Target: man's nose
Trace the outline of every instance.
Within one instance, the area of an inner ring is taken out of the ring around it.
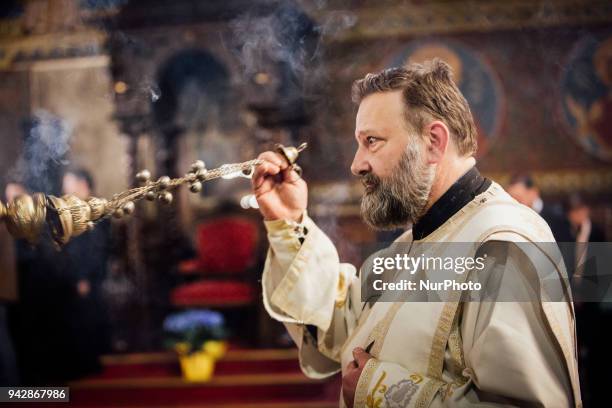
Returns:
[[[351,165],[351,171],[353,175],[358,176],[371,172],[371,167],[368,162],[364,156],[361,152],[361,149],[358,149],[356,153],[353,161]]]

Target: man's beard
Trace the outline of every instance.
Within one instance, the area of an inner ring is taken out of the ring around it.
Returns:
[[[362,177],[362,181],[366,188],[361,204],[361,215],[365,222],[375,229],[392,229],[406,226],[410,223],[416,223],[424,213],[435,175],[435,166],[426,164],[425,156],[420,153],[420,143],[415,141],[410,143],[401,158],[398,164],[392,171],[390,176],[382,179],[372,173],[368,173]]]

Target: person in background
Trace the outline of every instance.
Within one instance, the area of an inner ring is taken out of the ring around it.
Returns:
[[[69,378],[77,378],[98,371],[100,367],[99,357],[109,350],[110,338],[106,304],[102,294],[102,284],[107,274],[110,244],[110,224],[105,220],[97,224],[94,229],[74,238],[65,246],[63,250],[67,258],[67,278],[71,281],[72,291],[69,325],[71,350],[72,354]],[[72,194],[83,200],[88,199],[93,194],[94,182],[90,173],[83,168],[73,168],[64,173],[62,190],[64,194]]]
[[[18,182],[14,181],[9,181],[5,188],[5,196],[7,204],[13,201],[17,196],[22,195],[27,193],[27,190],[24,185]]]
[[[606,303],[595,302],[588,295],[588,289],[583,288],[583,284],[589,285],[595,282],[599,285],[607,285],[607,280],[599,281],[597,277],[598,271],[592,268],[592,264],[588,262],[589,243],[605,241],[605,236],[602,229],[591,220],[590,207],[579,194],[572,194],[565,203],[566,214],[570,225],[570,231],[574,244],[573,249],[566,258],[566,262],[573,266],[567,270],[574,270],[573,279],[574,292],[577,299],[587,299],[576,303],[576,314],[579,352],[581,369],[581,377],[583,381],[585,406],[604,406],[609,398],[606,392],[607,386],[605,373],[612,362],[609,351],[609,341],[607,337],[601,335],[601,327],[608,327],[612,321],[612,314]]]
[[[539,189],[529,174],[517,174],[512,176],[506,190],[512,197],[522,204],[531,208],[539,214],[548,224],[557,242],[573,242],[574,240],[570,231],[570,225],[563,213],[562,208],[545,204],[541,197]]]
[[[575,242],[605,242],[605,237],[602,228],[592,222],[590,215],[590,208],[579,194],[572,194],[568,200],[566,206],[567,216],[570,226],[571,233]]]
[[[9,307],[18,299],[17,288],[17,276],[15,244],[4,223],[0,223],[0,386],[18,385],[19,382],[16,355],[11,331],[9,327]],[[6,186],[5,190],[6,204],[10,203],[17,195],[25,193],[25,189],[20,183],[10,182]]]

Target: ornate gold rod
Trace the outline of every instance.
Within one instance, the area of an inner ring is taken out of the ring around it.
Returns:
[[[156,200],[169,205],[173,199],[171,191],[184,184],[189,184],[190,191],[196,193],[201,192],[203,182],[222,177],[233,177],[241,175],[250,178],[255,167],[261,164],[262,160],[256,159],[240,163],[226,164],[211,170],[206,169],[204,162],[200,160],[193,163],[185,176],[172,179],[166,175],[152,182],[149,170],[142,170],[135,176],[141,186],[116,194],[109,200],[103,198],[91,197],[84,201],[73,195],[65,195],[61,197],[49,196],[39,193],[20,195],[7,205],[0,201],[0,220],[5,222],[9,231],[13,237],[26,239],[33,244],[37,243],[46,223],[49,227],[54,242],[59,246],[65,245],[70,239],[94,228],[96,223],[111,216],[118,218],[131,214],[135,209],[135,202],[145,199],[152,201]],[[297,171],[302,171],[296,163],[300,152],[308,146],[303,142],[299,147],[286,147],[280,144],[276,146],[276,151],[285,157],[289,164],[295,167]]]

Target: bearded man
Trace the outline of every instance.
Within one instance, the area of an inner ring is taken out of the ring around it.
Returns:
[[[365,298],[361,289],[368,271],[361,269],[361,282],[354,266],[340,262],[334,245],[307,214],[307,184],[281,154],[266,152],[259,157],[265,162],[256,169],[251,182],[267,229],[270,246],[262,280],[264,305],[270,316],[284,323],[299,349],[300,366],[306,375],[318,379],[343,371],[341,406],[351,407],[528,406],[561,407],[581,405],[575,350],[574,314],[564,268],[556,263],[553,251],[536,243],[555,242],[549,228],[534,211],[516,202],[498,184],[481,176],[475,166],[476,128],[467,102],[453,81],[449,65],[437,59],[421,65],[416,64],[367,75],[353,85],[353,98],[358,107],[355,135],[357,150],[350,169],[366,186],[361,208],[363,220],[377,230],[412,226],[395,242],[413,245],[430,244],[433,252],[440,250],[440,243],[462,242],[473,243],[464,255],[473,257],[488,248],[487,271],[496,271],[498,289],[518,301],[462,302],[455,296],[436,302],[415,301],[395,302]],[[542,268],[558,273],[561,298],[552,300],[540,289],[551,282],[539,279]],[[534,244],[527,249],[521,243]]]

